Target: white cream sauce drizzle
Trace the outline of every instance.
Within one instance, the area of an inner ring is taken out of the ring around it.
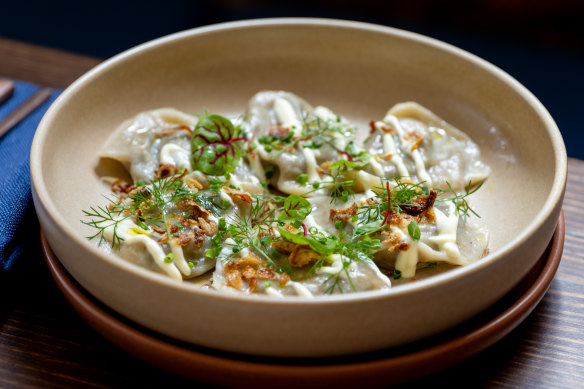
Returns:
[[[418,262],[444,261],[453,264],[462,265],[461,254],[457,242],[458,217],[454,212],[454,205],[450,203],[449,216],[438,209],[434,208],[435,218],[436,216],[437,235],[426,238],[428,242],[438,245],[438,250],[434,249],[427,244],[421,241],[417,242],[412,239],[407,232],[395,226],[391,226],[392,232],[399,234],[402,242],[408,243],[408,250],[400,251],[395,266],[396,270],[401,271],[403,277],[410,278],[415,276],[416,266]]]
[[[251,175],[239,175],[235,172],[231,174],[228,183],[247,192],[254,194],[259,194],[263,193],[263,189],[260,183],[259,179]]]
[[[372,156],[371,160],[370,158],[369,164],[371,167],[375,175],[376,175],[379,177],[383,177],[384,175],[383,167],[381,165],[376,159],[376,158]]]
[[[300,136],[302,131],[302,123],[298,119],[293,106],[289,101],[283,98],[277,98],[274,103],[274,111],[281,125],[285,128],[289,128],[294,135],[292,136],[296,137]]]
[[[406,133],[396,117],[388,113],[382,121],[394,128],[400,140],[404,146],[405,152],[411,156],[415,164],[418,177],[420,181],[424,181],[425,185],[430,186],[432,185],[432,181],[426,170],[424,161],[420,152],[416,147],[413,151],[413,143],[405,138]],[[385,146],[385,138],[391,137],[393,142],[392,134],[384,134],[384,148]],[[400,169],[396,161],[396,165],[400,171]]]
[[[400,176],[408,177],[410,175],[400,155],[397,150],[392,134],[383,132],[383,147],[384,155],[388,157],[391,156],[390,160],[394,163]],[[378,130],[382,132],[381,128],[385,126],[385,123],[381,122],[376,122],[375,125]]]
[[[265,289],[266,294],[271,297],[283,298],[285,296],[280,291],[275,288],[271,286]]]
[[[379,175],[380,176],[373,175],[363,170],[359,170],[357,174],[357,182],[363,187],[363,191],[366,192],[382,185],[380,177],[383,177],[383,174]],[[376,193],[374,193],[369,197],[374,197]]]
[[[301,297],[310,298],[314,298],[314,296],[305,286],[298,282],[290,281],[286,284],[291,286],[294,290],[297,296]],[[285,296],[280,290],[272,286],[270,286],[265,289],[266,294],[271,297],[284,298]]]
[[[322,106],[317,106],[314,110],[314,115],[319,119],[325,122],[347,125],[349,124],[345,119],[335,114],[333,111],[326,107]],[[343,134],[339,132],[335,132],[333,136],[334,136],[334,144],[337,149],[342,150],[346,149],[347,143],[347,138]]]
[[[412,239],[406,230],[405,232],[396,226],[391,226],[391,232],[399,234],[401,241],[408,244],[408,249],[404,251],[399,251],[396,261],[395,265],[395,269],[400,271],[402,277],[407,278],[411,278],[415,276],[417,261],[418,263],[418,243]]]
[[[174,143],[166,143],[162,148],[160,154],[160,160],[161,164],[168,164],[175,165],[180,171],[184,170],[191,171],[192,169],[190,162],[190,153],[186,150]]]
[[[174,255],[173,262],[185,277],[191,276],[191,269],[189,265],[184,256],[183,250],[181,246],[174,243],[173,239],[170,239],[169,242],[171,249],[172,254]]]
[[[289,281],[294,289],[297,295],[301,297],[307,297],[311,298],[314,297],[313,295],[305,286],[298,282],[293,281]]]
[[[235,204],[229,195],[222,189],[219,192],[219,193],[221,200],[229,202],[230,206],[235,206]]]
[[[451,260],[458,260],[460,257],[460,251],[457,244],[457,239],[458,217],[455,213],[453,204],[449,202],[450,206],[449,213],[451,215],[447,216],[437,208],[434,209],[438,231],[438,235],[429,237],[428,240],[438,245],[440,250],[446,253]]]
[[[116,234],[123,239],[125,243],[135,243],[142,244],[150,254],[159,268],[163,270],[167,275],[176,280],[182,280],[181,272],[178,269],[174,262],[168,263],[164,261],[166,255],[160,245],[153,240],[149,238],[151,232],[143,230],[129,219],[126,219],[119,222],[116,229]],[[114,231],[114,227],[111,226],[104,229],[104,237],[110,241],[113,241]]]
[[[320,230],[323,228],[318,224],[317,224],[313,216],[314,215],[309,215],[305,218],[304,223],[308,229],[313,228],[313,227],[318,229]]]
[[[317,164],[315,154],[315,150],[310,149],[305,147],[301,147],[302,152],[305,158],[306,164],[306,170],[308,177],[308,183],[316,182],[320,182],[320,176],[317,171]]]
[[[342,256],[338,254],[332,254],[329,258],[331,262],[331,265],[327,266],[323,266],[315,271],[318,274],[322,274],[333,275],[338,273],[343,270],[343,265]]]
[[[249,165],[260,181],[265,182],[266,182],[265,170],[264,169],[261,163],[261,161],[259,157],[256,153],[250,153],[248,157]]]

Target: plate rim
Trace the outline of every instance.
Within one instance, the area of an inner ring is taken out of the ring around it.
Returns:
[[[298,364],[299,358],[275,358],[250,356],[206,349],[171,339],[141,328],[118,313],[104,306],[74,281],[52,251],[41,229],[40,236],[43,255],[52,276],[62,293],[78,314],[95,330],[113,344],[145,362],[181,376],[217,385],[236,387],[271,388],[276,381],[283,388],[297,388],[299,384],[310,388],[334,383],[337,388],[352,387],[358,382],[360,387],[371,387],[405,382],[431,374],[455,365],[493,345],[518,326],[537,306],[547,291],[560,263],[564,246],[565,228],[564,214],[562,210],[552,238],[545,252],[527,276],[542,267],[535,280],[519,298],[489,321],[466,333],[409,353],[406,346],[366,354],[374,357],[354,362],[356,355],[330,358],[304,359],[310,363]],[[407,352],[392,356],[375,357],[386,352],[405,348]],[[160,358],[160,354],[166,354],[169,358]],[[328,359],[328,363],[319,363]]]

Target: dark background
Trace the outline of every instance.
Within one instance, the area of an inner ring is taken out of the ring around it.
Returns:
[[[584,136],[582,132],[582,113],[584,109],[584,1],[560,0],[553,1],[533,0],[434,0],[412,1],[334,0],[290,1],[246,0],[197,1],[193,0],[141,1],[104,0],[100,1],[12,1],[0,0],[0,36],[58,48],[98,57],[107,58],[138,44],[171,33],[199,26],[226,21],[254,18],[296,16],[337,18],[378,23],[424,34],[453,44],[486,59],[511,74],[535,94],[551,113],[563,134],[569,156],[584,159]]]

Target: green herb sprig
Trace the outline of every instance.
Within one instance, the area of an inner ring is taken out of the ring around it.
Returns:
[[[473,209],[472,209],[467,201],[467,197],[473,194],[479,190],[482,186],[484,182],[480,183],[473,188],[473,184],[470,180],[465,188],[465,194],[458,193],[454,190],[449,182],[447,182],[448,190],[437,189],[440,195],[444,195],[449,197],[444,197],[437,200],[437,201],[442,202],[451,202],[455,207],[455,213],[457,216],[461,216],[466,223],[468,217],[472,214],[479,218],[481,216]]]
[[[341,274],[345,272],[348,277],[351,287],[356,290],[348,272],[348,268],[352,262],[369,261],[373,259],[373,253],[381,248],[381,244],[380,240],[371,238],[371,235],[378,231],[381,227],[380,223],[372,223],[367,225],[363,225],[354,230],[352,235],[347,235],[344,231],[340,231],[338,235],[327,234],[317,230],[312,230],[308,234],[298,233],[294,233],[283,228],[278,228],[280,235],[286,240],[292,243],[300,245],[307,245],[314,251],[322,255],[320,259],[315,262],[310,271],[312,273],[326,264],[328,256],[334,254],[340,255],[343,263],[342,269],[338,272],[329,276],[325,282],[328,286],[325,293],[333,293],[336,289],[342,292],[339,282]]]
[[[82,223],[98,230],[94,235],[86,237],[90,240],[94,239],[99,236],[99,245],[106,241],[104,233],[107,228],[113,227],[112,247],[120,247],[121,243],[124,239],[118,235],[117,230],[119,223],[129,217],[129,215],[120,218],[119,216],[120,212],[116,210],[112,210],[107,207],[100,206],[96,207],[90,207],[90,211],[84,210],[82,211],[86,217],[91,218],[90,221],[81,220]]]
[[[202,207],[218,215],[223,205],[216,202],[220,197],[217,187],[213,187],[194,193],[188,189],[182,180],[184,172],[180,172],[173,176],[154,180],[148,185],[137,188],[127,199],[122,200],[118,198],[108,198],[109,207],[91,207],[89,211],[83,210],[84,216],[91,219],[88,221],[82,220],[83,223],[99,230],[87,239],[100,238],[99,243],[105,241],[104,233],[107,228],[113,227],[112,247],[119,248],[123,238],[118,234],[117,229],[120,222],[131,217],[140,228],[147,230],[152,226],[163,229],[170,238],[171,217],[170,210],[178,202],[184,199],[189,199],[194,201]]]
[[[421,195],[426,195],[429,193],[428,188],[421,183],[414,184],[403,180],[403,178],[395,176],[390,179],[381,178],[379,186],[374,187],[374,191],[376,195],[372,202],[363,205],[359,207],[358,216],[359,223],[369,223],[373,221],[382,220],[387,216],[388,207],[391,213],[403,213],[402,206],[410,206],[415,205],[414,199]],[[388,184],[393,181],[396,184],[392,187]]]

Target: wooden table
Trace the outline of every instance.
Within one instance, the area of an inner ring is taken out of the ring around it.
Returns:
[[[148,365],[110,344],[84,322],[68,304],[51,277],[39,250],[39,256],[25,259],[27,265],[7,274],[0,274],[0,388],[88,387],[109,388],[150,387],[163,379],[167,386],[207,387],[175,376]],[[563,208],[566,222],[566,232],[563,256],[558,272],[548,292],[536,309],[516,330],[492,347],[475,357],[455,367],[418,381],[418,385],[433,386],[441,382],[457,387],[516,387],[567,388],[584,387],[584,195],[584,161],[569,158],[568,186]],[[0,75],[62,89],[101,60],[8,40],[0,38]]]

